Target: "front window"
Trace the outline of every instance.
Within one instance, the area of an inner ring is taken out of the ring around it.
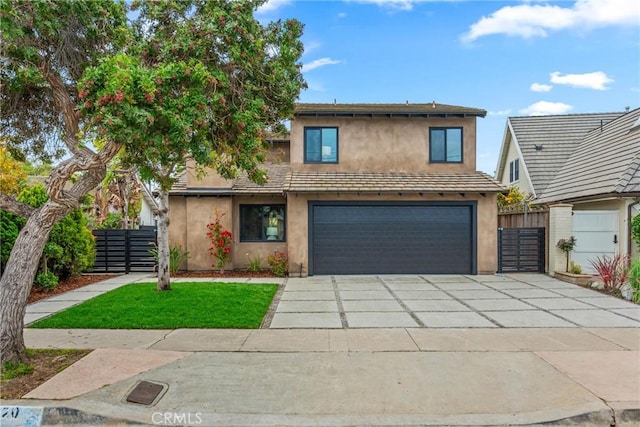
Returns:
[[[285,205],[240,205],[240,242],[247,242],[270,241],[279,242],[285,241]]]
[[[338,163],[338,127],[306,127],[304,130],[304,163]]]
[[[462,128],[430,128],[430,163],[461,163],[463,160],[462,156],[463,152],[462,137]]]
[[[509,182],[512,183],[518,181],[519,181],[519,160],[518,158],[510,162],[510,175]]]

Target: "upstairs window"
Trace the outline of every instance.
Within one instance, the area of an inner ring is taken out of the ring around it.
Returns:
[[[509,182],[512,183],[518,181],[519,181],[519,158],[517,158],[510,162]]]
[[[463,159],[462,128],[430,128],[429,154],[430,162],[433,163],[461,163]]]
[[[338,163],[338,127],[306,127],[304,130],[304,163]]]
[[[240,242],[258,242],[265,241],[280,242],[285,241],[285,205],[240,205]]]

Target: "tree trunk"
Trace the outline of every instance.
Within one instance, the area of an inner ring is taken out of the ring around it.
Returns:
[[[158,249],[158,275],[157,290],[160,291],[170,290],[169,253],[169,233],[168,229],[169,223],[169,199],[168,192],[164,190],[161,190],[159,196],[158,225],[157,231]]]
[[[53,226],[71,210],[49,201],[31,215],[22,229],[17,238],[0,282],[0,352],[2,364],[8,361],[16,362],[20,361],[25,362],[27,361],[23,335],[24,319],[28,297],[37,272],[40,258]]]

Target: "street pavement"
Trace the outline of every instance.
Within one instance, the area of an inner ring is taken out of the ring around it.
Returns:
[[[2,402],[6,408],[19,407],[39,420],[39,425],[111,425],[140,423],[148,425],[256,426],[437,425],[640,425],[640,306],[543,275],[517,274],[502,276],[340,276],[285,279],[261,330],[57,330],[25,329],[26,345],[35,348],[84,348],[97,349],[20,400]],[[48,315],[46,309],[58,311],[62,302],[73,306],[83,297],[131,282],[149,281],[144,275],[129,275],[96,285],[83,296],[62,296],[29,306],[27,314],[32,319]],[[149,405],[128,402],[126,397],[143,380],[163,390]],[[232,279],[256,283],[262,279]]]

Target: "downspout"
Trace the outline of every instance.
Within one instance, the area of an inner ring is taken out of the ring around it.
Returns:
[[[637,198],[633,203],[629,204],[627,208],[627,256],[630,262],[631,259],[633,242],[632,241],[631,223],[633,218],[632,217],[632,208],[640,203],[640,202]]]

